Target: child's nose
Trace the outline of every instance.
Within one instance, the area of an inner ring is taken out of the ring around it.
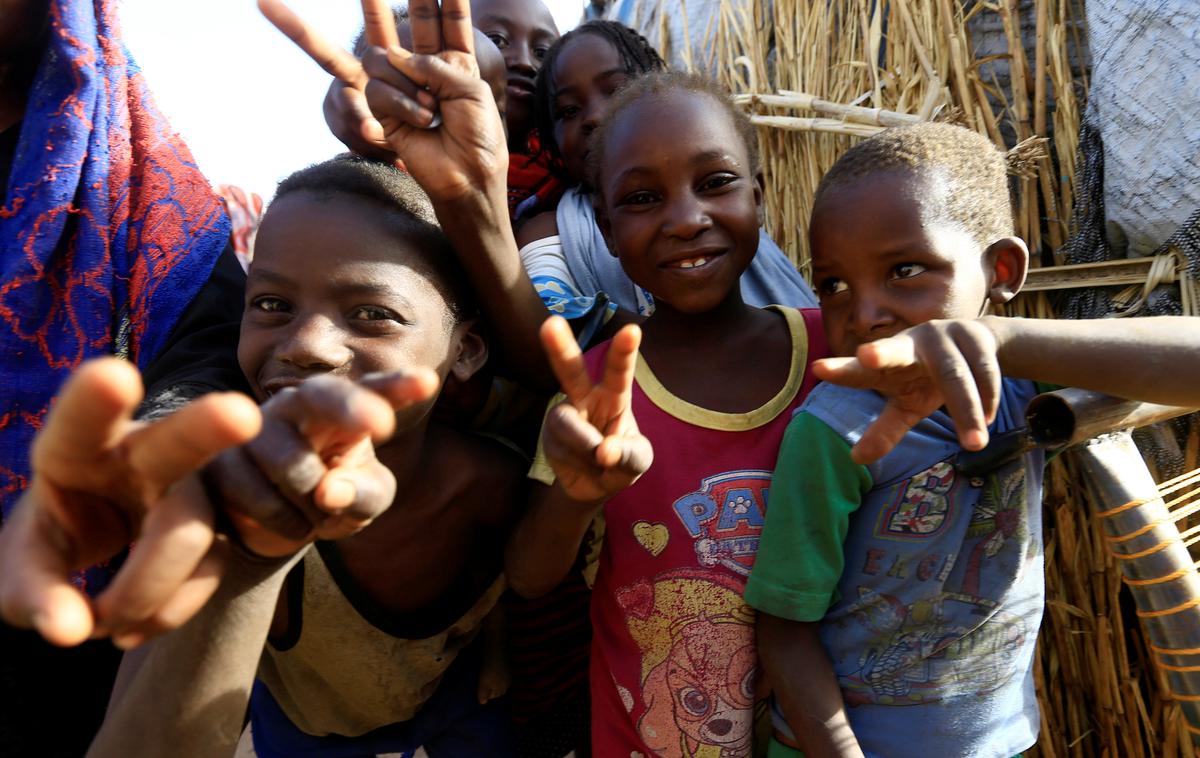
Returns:
[[[663,230],[667,235],[687,239],[693,238],[711,226],[711,220],[703,203],[692,192],[683,192],[667,203],[667,213]]]
[[[885,298],[869,293],[856,295],[852,317],[852,329],[857,336],[864,338],[873,337],[875,332],[879,329],[889,327],[895,323],[895,317],[888,305]]]
[[[509,68],[514,69],[527,76],[532,77],[536,75],[537,69],[536,62],[530,45],[526,42],[517,40],[507,48],[506,64]]]
[[[294,327],[288,336],[277,348],[276,357],[282,361],[304,369],[320,371],[333,371],[345,365],[350,359],[352,354],[343,337],[342,330],[328,318],[323,316],[313,316],[308,318],[294,322]]]
[[[607,112],[608,98],[600,96],[596,96],[589,99],[583,113],[582,127],[585,136],[590,135],[600,124]]]

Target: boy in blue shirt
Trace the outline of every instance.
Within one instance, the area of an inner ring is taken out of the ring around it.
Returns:
[[[770,755],[843,756],[1012,756],[1035,744],[1039,722],[1031,663],[1044,602],[1041,509],[1043,453],[1033,451],[973,477],[956,466],[962,452],[983,449],[989,436],[1020,427],[1036,380],[1170,404],[1199,405],[1200,320],[1176,318],[1087,321],[1044,321],[983,316],[989,305],[1011,301],[1024,282],[1029,251],[1014,234],[1004,155],[977,133],[945,124],[923,124],[882,133],[847,152],[823,179],[816,195],[810,234],[815,283],[831,351],[838,356],[814,367],[827,383],[816,388],[791,423],[782,443],[761,545],[744,597],[758,610],[759,655],[775,693],[775,733]]]

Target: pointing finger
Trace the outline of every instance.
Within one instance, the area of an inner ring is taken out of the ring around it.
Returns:
[[[366,38],[369,44],[384,48],[388,48],[399,43],[393,11],[386,0],[362,0],[362,8]]]
[[[950,338],[943,335],[932,348],[922,354],[921,359],[927,366],[931,379],[937,387],[945,405],[954,422],[961,443],[968,451],[977,451],[986,446],[988,434],[976,381],[971,369],[958,347]]]
[[[584,364],[582,352],[567,321],[560,316],[552,316],[545,321],[540,330],[540,337],[553,371],[564,393],[573,404],[579,405],[594,387]]]
[[[375,374],[364,376],[360,382],[361,386],[379,395],[389,402],[393,410],[398,411],[415,404],[432,399],[436,394],[440,383],[437,375],[434,371],[422,367],[400,372],[384,374]]]
[[[34,468],[69,474],[78,469],[79,464],[96,460],[113,449],[129,425],[131,416],[142,397],[142,384],[137,370],[126,361],[114,358],[101,358],[83,364],[65,384],[49,414],[44,428],[33,445],[32,456]]]
[[[883,457],[894,448],[913,426],[920,422],[923,415],[901,409],[893,401],[889,401],[879,416],[867,429],[851,451],[851,458],[855,463],[867,465]]]
[[[905,333],[891,337],[880,339],[860,346],[857,351],[857,357],[864,367],[878,371],[908,367],[914,365],[917,361],[915,341]]]
[[[391,436],[395,423],[394,411],[387,400],[374,392],[343,379],[330,376],[318,376],[305,381],[296,388],[283,391],[274,396],[263,409],[264,416],[290,424],[309,441],[312,449],[323,455],[340,452],[338,446],[351,446],[364,436],[379,440]]]
[[[104,626],[116,634],[149,618],[163,606],[195,571],[213,543],[212,512],[198,477],[192,476],[182,481],[147,511],[137,542],[111,584],[96,599],[97,614]]]
[[[436,0],[412,0],[409,4],[409,12],[413,52],[419,54],[435,54],[443,50],[443,41],[441,23],[441,11]]]
[[[359,89],[365,88],[367,79],[366,75],[357,59],[350,53],[328,41],[280,0],[258,0],[259,10],[275,27],[289,38],[329,74]]]
[[[473,55],[475,38],[471,17],[469,0],[442,0],[441,9],[441,19],[443,48],[447,50],[454,50]]]
[[[152,500],[173,483],[201,467],[223,450],[249,441],[259,433],[262,423],[260,411],[250,398],[237,393],[212,393],[193,401],[171,415],[143,426],[130,434],[123,444],[132,467],[143,475],[151,490],[142,494]]]
[[[604,389],[622,401],[620,406],[628,408],[637,361],[637,352],[640,345],[641,331],[637,325],[629,324],[622,328],[614,337],[607,355],[602,383]]]

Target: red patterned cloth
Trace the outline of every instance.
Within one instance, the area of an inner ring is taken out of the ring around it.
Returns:
[[[0,502],[6,515],[27,482],[29,446],[59,385],[84,359],[109,353],[127,357],[144,370],[166,341],[181,314],[207,280],[230,234],[227,216],[181,140],[158,111],[141,74],[120,40],[115,4],[107,0],[51,0],[49,9],[51,25],[42,60],[30,91],[0,218],[0,387]]]
[[[529,155],[511,155],[507,178],[509,211],[512,220],[527,219],[542,212],[554,209],[566,188],[565,184],[552,173],[549,155],[541,150],[536,133],[529,137]]]

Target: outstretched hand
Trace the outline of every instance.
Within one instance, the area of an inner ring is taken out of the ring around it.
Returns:
[[[503,125],[491,91],[480,78],[474,54],[474,37],[468,0],[444,0],[440,8],[436,0],[411,0],[409,9],[413,51],[399,47],[387,0],[363,0],[367,39],[370,45],[361,65],[349,53],[329,43],[278,0],[259,0],[259,7],[271,21],[327,71],[352,89],[361,90],[380,128],[364,121],[362,135],[372,146],[388,145],[435,203],[456,200],[483,187],[503,189],[509,161]]]
[[[613,338],[607,357],[603,376],[598,384],[593,383],[586,369],[580,349],[566,320],[556,316],[545,321],[541,330],[541,339],[554,372],[567,399],[548,412],[542,435],[543,450],[555,473],[557,482],[571,499],[589,503],[607,500],[637,480],[651,465],[653,453],[649,440],[639,432],[631,407],[633,377],[641,334],[637,325],[627,325]]]
[[[994,420],[1000,401],[1002,380],[997,354],[997,340],[992,331],[979,320],[943,320],[923,323],[891,337],[861,345],[853,358],[826,358],[813,363],[814,374],[820,379],[844,386],[877,390],[888,398],[887,406],[852,449],[853,461],[865,464],[882,458],[919,422],[942,406],[946,407],[956,426],[960,443],[967,450],[976,451],[984,448],[988,441],[988,425]]]
[[[369,376],[357,382],[329,376],[315,377],[275,395],[262,406],[263,430],[255,439],[240,447],[226,450],[206,467],[203,478],[234,525],[242,542],[252,551],[267,557],[287,556],[315,539],[336,540],[358,532],[392,504],[397,486],[392,472],[376,458],[374,443],[387,439],[394,431],[396,411],[434,397],[438,384],[436,373],[425,369],[407,373]]]
[[[122,360],[108,358],[87,362],[65,384],[31,450],[32,481],[0,534],[0,614],[11,625],[33,627],[54,645],[73,646],[94,635],[111,634],[119,644],[141,638],[146,630],[179,624],[201,607],[218,585],[222,555],[214,547],[213,515],[194,472],[220,451],[255,437],[261,424],[258,408],[247,397],[233,393],[206,395],[166,418],[147,423],[131,420],[143,393],[137,370]],[[71,573],[115,556],[135,539],[138,543],[110,586],[92,602],[70,582]]]

